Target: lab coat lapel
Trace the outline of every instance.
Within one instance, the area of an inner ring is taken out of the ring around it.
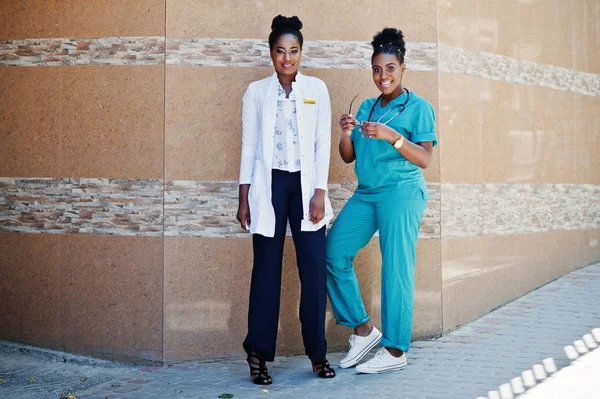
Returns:
[[[304,77],[298,70],[296,77],[295,82],[293,82],[293,88],[294,94],[296,101],[296,114],[298,130],[301,131],[303,130],[303,126],[302,126],[304,114],[305,109],[304,108],[305,104],[303,103],[304,89]],[[303,136],[301,133],[298,138],[300,146],[300,152],[303,153],[304,143]]]
[[[272,167],[273,149],[273,134],[275,126],[277,99],[277,87],[278,79],[276,73],[274,73],[270,81],[264,98],[263,111],[263,121],[262,125],[263,131],[263,152],[266,169],[270,171]]]
[[[294,94],[294,95],[296,99],[297,108],[298,108],[298,104],[302,104],[303,94],[303,81],[304,77],[298,70],[295,81],[292,83]]]

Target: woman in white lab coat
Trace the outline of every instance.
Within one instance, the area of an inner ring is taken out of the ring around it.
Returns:
[[[323,378],[332,378],[336,373],[326,360],[325,319],[326,289],[325,240],[326,225],[333,215],[327,192],[331,137],[331,114],[329,97],[326,85],[319,79],[299,73],[303,41],[301,21],[296,17],[277,16],[273,20],[269,46],[275,71],[272,76],[250,84],[243,98],[243,130],[240,174],[238,222],[253,234],[253,247],[254,257],[248,319],[248,334],[243,344],[254,383],[264,385],[273,383],[266,366],[266,361],[274,361],[280,303],[282,259],[288,219],[294,242],[301,285],[300,316],[305,352],[312,361],[313,371]]]

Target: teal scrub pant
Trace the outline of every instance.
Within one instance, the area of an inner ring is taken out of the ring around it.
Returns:
[[[414,281],[415,249],[422,216],[426,206],[425,196],[419,189],[417,193],[408,193],[404,190],[396,190],[372,193],[355,193],[348,201],[335,221],[327,237],[326,244],[327,274],[327,289],[334,314],[338,323],[353,328],[362,324],[369,320],[362,301],[353,262],[358,250],[366,245],[378,229],[382,258],[381,281],[381,293],[382,345],[407,352],[410,344],[414,298]]]

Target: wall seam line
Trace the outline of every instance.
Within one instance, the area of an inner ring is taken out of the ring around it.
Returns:
[[[58,67],[59,81],[59,115],[58,142],[59,146],[58,151],[58,176],[62,178],[62,158],[63,154],[62,149],[63,127],[63,93],[62,88],[64,68],[63,69],[62,65]],[[62,306],[58,305],[58,328],[60,332],[60,345],[63,351],[66,351],[66,342],[62,326],[62,318],[64,310]],[[62,241],[65,239],[59,235],[58,240],[58,260],[59,276],[63,277]],[[60,33],[63,37],[63,0],[61,0],[59,14]]]
[[[165,353],[164,349],[165,337],[165,290],[166,268],[165,229],[165,200],[166,178],[166,126],[167,122],[166,113],[166,89],[167,61],[166,63],[167,51],[166,41],[167,39],[167,0],[164,0],[164,41],[163,78],[163,160],[162,193],[162,260],[162,272],[163,276],[162,281],[162,285],[161,324],[161,360],[165,362]]]
[[[442,178],[442,158],[441,154],[443,150],[442,146],[438,147],[439,156],[438,173],[439,177],[440,187],[439,193],[440,197],[439,210],[439,220],[440,226],[439,230],[440,236],[440,241],[439,264],[440,270],[439,274],[440,292],[440,336],[443,335],[444,329],[444,311],[443,276],[443,242],[442,205],[443,201]],[[440,59],[440,51],[439,0],[436,0],[435,8],[436,20],[436,36],[437,66],[436,70],[437,78],[437,93],[438,113],[441,108]],[[441,143],[442,134],[441,123],[438,123],[438,136]]]

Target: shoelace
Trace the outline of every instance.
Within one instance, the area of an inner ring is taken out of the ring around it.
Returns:
[[[381,358],[385,356],[385,349],[386,348],[382,347],[376,353],[373,358]]]
[[[355,339],[355,335],[354,334],[350,336],[349,341],[349,348],[351,349],[353,347]]]

